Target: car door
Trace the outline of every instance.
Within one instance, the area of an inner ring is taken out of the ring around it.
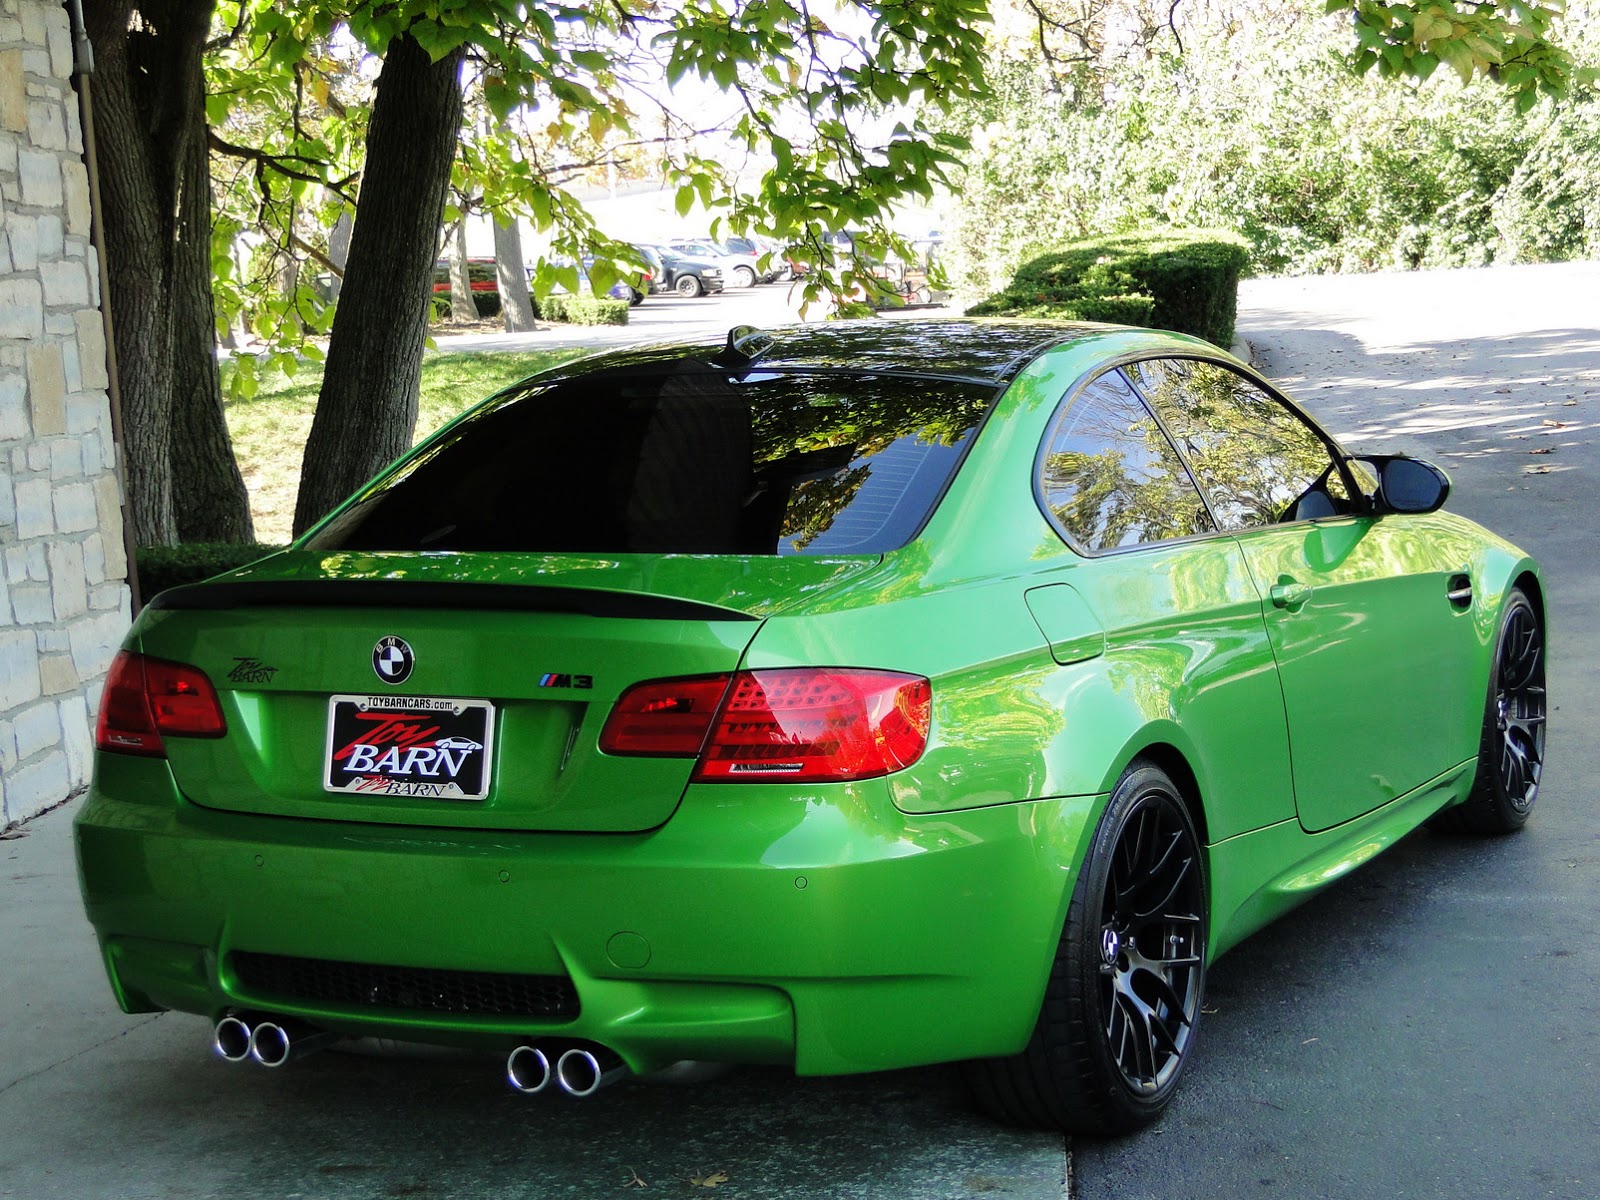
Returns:
[[[1282,686],[1288,721],[1297,812],[1307,831],[1322,831],[1370,811],[1420,786],[1471,755],[1464,735],[1474,727],[1467,709],[1482,706],[1481,692],[1472,682],[1472,605],[1460,603],[1466,551],[1427,517],[1370,514],[1338,449],[1298,411],[1265,386],[1223,363],[1172,358],[1133,363],[1128,373],[1161,419],[1206,494],[1218,526],[1234,532],[1260,594]]]
[[[1090,381],[1066,402],[1047,435],[1036,474],[1037,495],[1048,518],[1087,561],[1027,592],[1026,601],[1059,663],[1094,657],[1101,665],[1106,694],[1097,701],[1147,726],[1175,726],[1212,803],[1206,809],[1208,838],[1216,842],[1293,818],[1294,804],[1284,711],[1256,590],[1236,539],[1216,527],[1193,480],[1162,430],[1123,375],[1114,369]],[[1103,627],[1103,642],[1083,647],[1084,612]]]

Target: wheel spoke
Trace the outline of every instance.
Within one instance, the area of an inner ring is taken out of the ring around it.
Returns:
[[[1194,861],[1185,857],[1174,873],[1170,885],[1157,903],[1144,906],[1135,912],[1136,919],[1146,920],[1163,912],[1177,895],[1184,884]],[[1150,882],[1152,891],[1157,881],[1153,876]]]
[[[1176,1022],[1185,1026],[1192,1024],[1190,1017],[1185,1013],[1183,1000],[1172,986],[1168,979],[1159,974],[1151,973],[1150,977],[1155,984],[1162,1000]]]
[[[1525,750],[1512,738],[1508,736],[1505,741],[1502,762],[1502,774],[1507,793],[1514,799],[1522,799],[1526,797],[1529,781],[1529,761]]]

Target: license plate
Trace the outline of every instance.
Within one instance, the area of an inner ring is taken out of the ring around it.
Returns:
[[[323,787],[330,792],[456,800],[480,800],[488,794],[494,723],[493,704],[484,700],[403,696],[337,695],[330,697]]]

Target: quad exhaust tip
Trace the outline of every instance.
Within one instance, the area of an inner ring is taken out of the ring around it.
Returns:
[[[504,1072],[511,1088],[528,1096],[546,1091],[552,1083],[569,1096],[583,1099],[631,1073],[618,1055],[604,1048],[570,1045],[560,1049],[524,1043],[509,1051]],[[228,1013],[215,1022],[212,1043],[214,1052],[225,1061],[236,1063],[249,1061],[273,1070],[340,1040],[340,1036],[291,1019]]]

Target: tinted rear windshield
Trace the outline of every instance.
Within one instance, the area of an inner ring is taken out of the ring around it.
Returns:
[[[733,377],[698,363],[672,366],[652,374],[603,373],[526,388],[485,405],[367,492],[305,544],[311,549],[740,554],[876,554],[897,548],[918,534],[994,397],[994,387],[960,381],[772,372]]]

